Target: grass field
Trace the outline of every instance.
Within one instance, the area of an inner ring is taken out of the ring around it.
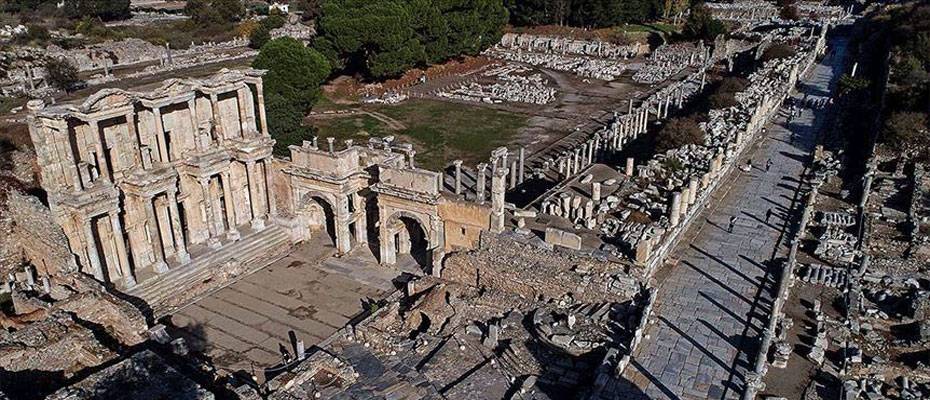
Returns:
[[[398,139],[412,143],[417,151],[417,160],[421,167],[438,170],[457,158],[472,164],[486,160],[492,150],[509,142],[526,123],[526,116],[486,108],[439,101],[417,99],[394,105],[363,106],[364,110],[382,114],[400,123],[404,128],[393,127],[369,115],[360,114],[330,119],[315,120],[313,124],[317,127],[322,143],[328,137],[334,137],[339,141],[346,139],[355,139],[358,143],[365,142],[371,137],[380,137],[395,135]]]

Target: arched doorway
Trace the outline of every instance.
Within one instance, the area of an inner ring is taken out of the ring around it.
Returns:
[[[397,261],[411,261],[418,265],[423,272],[429,274],[435,274],[439,272],[435,269],[434,257],[439,240],[434,236],[433,226],[428,223],[430,219],[421,215],[405,211],[396,211],[382,223],[379,239],[381,248],[381,263],[393,266]]]
[[[432,265],[431,254],[429,240],[424,229],[416,219],[410,217],[402,216],[397,218],[404,227],[398,231],[396,243],[397,254],[402,255],[410,255],[414,260],[426,273],[430,272]]]
[[[331,202],[324,195],[310,193],[303,196],[297,211],[297,216],[299,224],[303,232],[303,239],[308,240],[313,236],[313,232],[321,231],[325,231],[332,245],[336,246],[337,241],[335,221],[335,212]]]

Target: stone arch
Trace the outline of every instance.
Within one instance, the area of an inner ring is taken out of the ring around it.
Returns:
[[[314,190],[303,193],[301,196],[296,209],[297,219],[302,233],[301,236],[304,240],[310,239],[313,231],[323,230],[329,236],[334,246],[338,244],[338,237],[336,207],[337,203],[335,198],[332,194]]]
[[[431,216],[425,214],[403,210],[395,210],[386,218],[381,226],[379,237],[381,244],[381,262],[387,264],[395,264],[397,254],[410,254],[425,272],[439,275],[443,253],[442,238],[436,222]]]

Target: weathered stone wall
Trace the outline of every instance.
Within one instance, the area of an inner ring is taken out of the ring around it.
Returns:
[[[71,314],[62,311],[53,314],[45,320],[31,324],[24,328],[11,333],[0,329],[0,368],[9,372],[32,371],[60,372],[66,376],[85,368],[95,366],[113,358],[117,355],[99,343],[92,331],[78,323]]]
[[[69,297],[65,300],[55,305],[55,309],[71,312],[78,316],[83,320],[99,325],[105,329],[109,335],[124,345],[130,346],[145,342],[148,326],[145,317],[138,308],[109,292],[99,283],[88,276],[81,274],[69,274],[66,279],[60,279],[59,282],[79,292]]]
[[[7,201],[9,212],[13,220],[11,236],[13,237],[12,243],[18,244],[23,253],[25,260],[35,266],[37,274],[41,276],[55,276],[70,273],[78,269],[73,255],[69,250],[67,238],[59,225],[54,222],[50,210],[42,204],[36,197],[14,191],[9,194]]]
[[[476,248],[479,242],[481,231],[490,229],[490,209],[475,203],[454,201],[440,203],[438,207],[438,213],[444,224],[445,244],[446,251],[465,250]]]
[[[513,293],[527,300],[534,300],[543,297],[557,299],[570,294],[577,302],[625,301],[639,288],[628,275],[616,269],[617,265],[603,262],[576,252],[548,250],[499,237],[493,234],[484,234],[480,249],[467,252],[454,253],[447,257],[443,270],[442,279],[476,287],[482,287],[494,291]]]
[[[271,163],[269,182],[270,186],[269,190],[273,193],[273,195],[279,216],[286,218],[295,214],[294,205],[296,200],[292,198],[293,190],[289,177],[282,171],[287,167],[291,165],[291,161],[274,158]]]

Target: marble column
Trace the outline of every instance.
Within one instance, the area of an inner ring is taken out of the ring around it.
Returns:
[[[457,195],[461,194],[461,189],[462,177],[461,172],[462,160],[453,160],[454,172],[454,193]]]
[[[226,234],[227,238],[234,241],[240,239],[240,234],[237,229],[236,212],[233,202],[232,189],[232,183],[229,170],[225,170],[220,173],[223,198],[225,209],[225,215],[227,223],[227,230]]]
[[[510,171],[510,181],[509,188],[512,189],[516,187],[517,183],[517,174],[518,162],[517,160],[513,160],[511,164]]]
[[[360,244],[364,244],[368,243],[367,216],[365,209],[364,199],[356,193],[349,194],[349,200],[355,203],[354,211],[355,210],[352,216],[355,222],[355,232],[356,242]]]
[[[495,233],[499,233],[503,232],[504,226],[504,213],[506,178],[507,173],[506,170],[499,170],[492,176],[491,189],[491,199],[492,203],[491,210],[491,215],[490,230]]]
[[[477,199],[479,203],[484,203],[485,199],[486,175],[487,165],[488,164],[482,163],[478,165],[477,191]]]
[[[243,92],[243,88],[239,88],[236,92],[237,102],[237,106],[239,117],[239,123],[240,133],[243,138],[247,138],[251,137],[251,133],[254,129],[249,129],[248,122],[248,112],[246,108],[246,100],[245,95]]]
[[[138,135],[135,120],[135,116],[134,112],[130,112],[125,115],[128,138],[124,141],[129,144],[131,153],[132,161],[135,165],[141,165],[141,158]]]
[[[260,124],[263,136],[269,136],[267,124],[266,111],[264,106],[263,85],[260,79],[256,84],[256,89],[258,99],[259,107],[258,106],[260,120]]]
[[[160,162],[165,163],[169,162],[170,160],[168,152],[162,116],[161,115],[160,108],[157,106],[152,109],[155,121],[155,133],[158,147]]]
[[[194,140],[195,149],[199,152],[207,150],[206,145],[199,130],[199,124],[197,119],[196,108],[196,103],[194,99],[192,99],[187,101],[187,105],[190,118],[191,127],[192,131],[192,136]],[[206,135],[209,136],[209,131]]]
[[[148,232],[149,243],[151,247],[154,258],[153,266],[153,270],[158,273],[163,273],[168,271],[168,267],[165,261],[165,253],[162,246],[163,240],[158,224],[157,216],[154,209],[153,198],[148,197],[144,199],[147,219],[146,228]]]
[[[262,217],[263,215],[260,204],[261,198],[255,162],[253,161],[247,161],[246,166],[251,209],[252,213],[252,218],[251,222],[252,228],[259,231],[264,229],[265,225]]]
[[[219,232],[216,229],[217,225],[214,220],[215,215],[213,199],[211,198],[210,181],[210,177],[202,177],[198,180],[202,191],[203,220],[207,227],[209,235],[207,243],[210,248],[217,248],[221,246],[221,244],[218,239]]]
[[[679,224],[680,220],[681,208],[680,210],[681,202],[681,194],[678,192],[674,192],[671,199],[670,210],[670,224],[673,228]]]
[[[125,287],[130,287],[135,286],[136,282],[132,272],[121,225],[118,214],[114,211],[111,211],[108,215],[114,235],[113,237],[118,255],[120,270]]]
[[[162,243],[166,257],[169,255],[175,254],[175,239],[172,230],[171,218],[170,218],[166,196],[158,196],[154,198],[155,209],[155,213],[158,223],[159,232],[162,239]]]
[[[273,178],[271,164],[271,158],[266,158],[261,161],[261,166],[264,178],[263,185],[266,195],[265,200],[267,205],[268,217],[270,219],[277,215],[275,192],[273,188]]]
[[[212,113],[212,118],[215,132],[219,143],[223,143],[226,137],[225,134],[226,134],[224,125],[220,115],[219,102],[218,95],[215,93],[211,93],[210,98]]]
[[[525,179],[525,147],[521,147],[519,150],[519,168],[518,183],[522,184]]]
[[[396,264],[396,234],[389,227],[385,226],[387,224],[382,223],[380,230],[380,263],[384,265],[392,265]]]
[[[175,254],[178,260],[181,264],[185,264],[189,262],[191,258],[188,252],[183,231],[177,200],[177,194],[176,190],[169,190],[167,193],[167,202],[168,208],[176,250]]]
[[[89,124],[94,136],[94,142],[97,155],[97,166],[99,171],[100,177],[108,181],[111,179],[110,169],[108,164],[109,160],[107,159],[106,152],[104,148],[103,137],[102,133],[99,128],[99,121],[93,119]]]
[[[349,227],[349,223],[350,217],[348,209],[348,197],[344,196],[336,196],[336,202],[332,205],[335,207],[334,214],[334,223],[336,232],[336,246],[338,251],[343,254],[349,253],[352,249],[351,238],[350,239],[351,233]]]
[[[90,261],[91,273],[96,279],[102,283],[105,283],[104,278],[103,269],[100,262],[99,254],[97,250],[96,241],[94,237],[91,217],[89,217],[84,220],[83,229],[84,229],[85,247],[87,254],[88,261]]]

